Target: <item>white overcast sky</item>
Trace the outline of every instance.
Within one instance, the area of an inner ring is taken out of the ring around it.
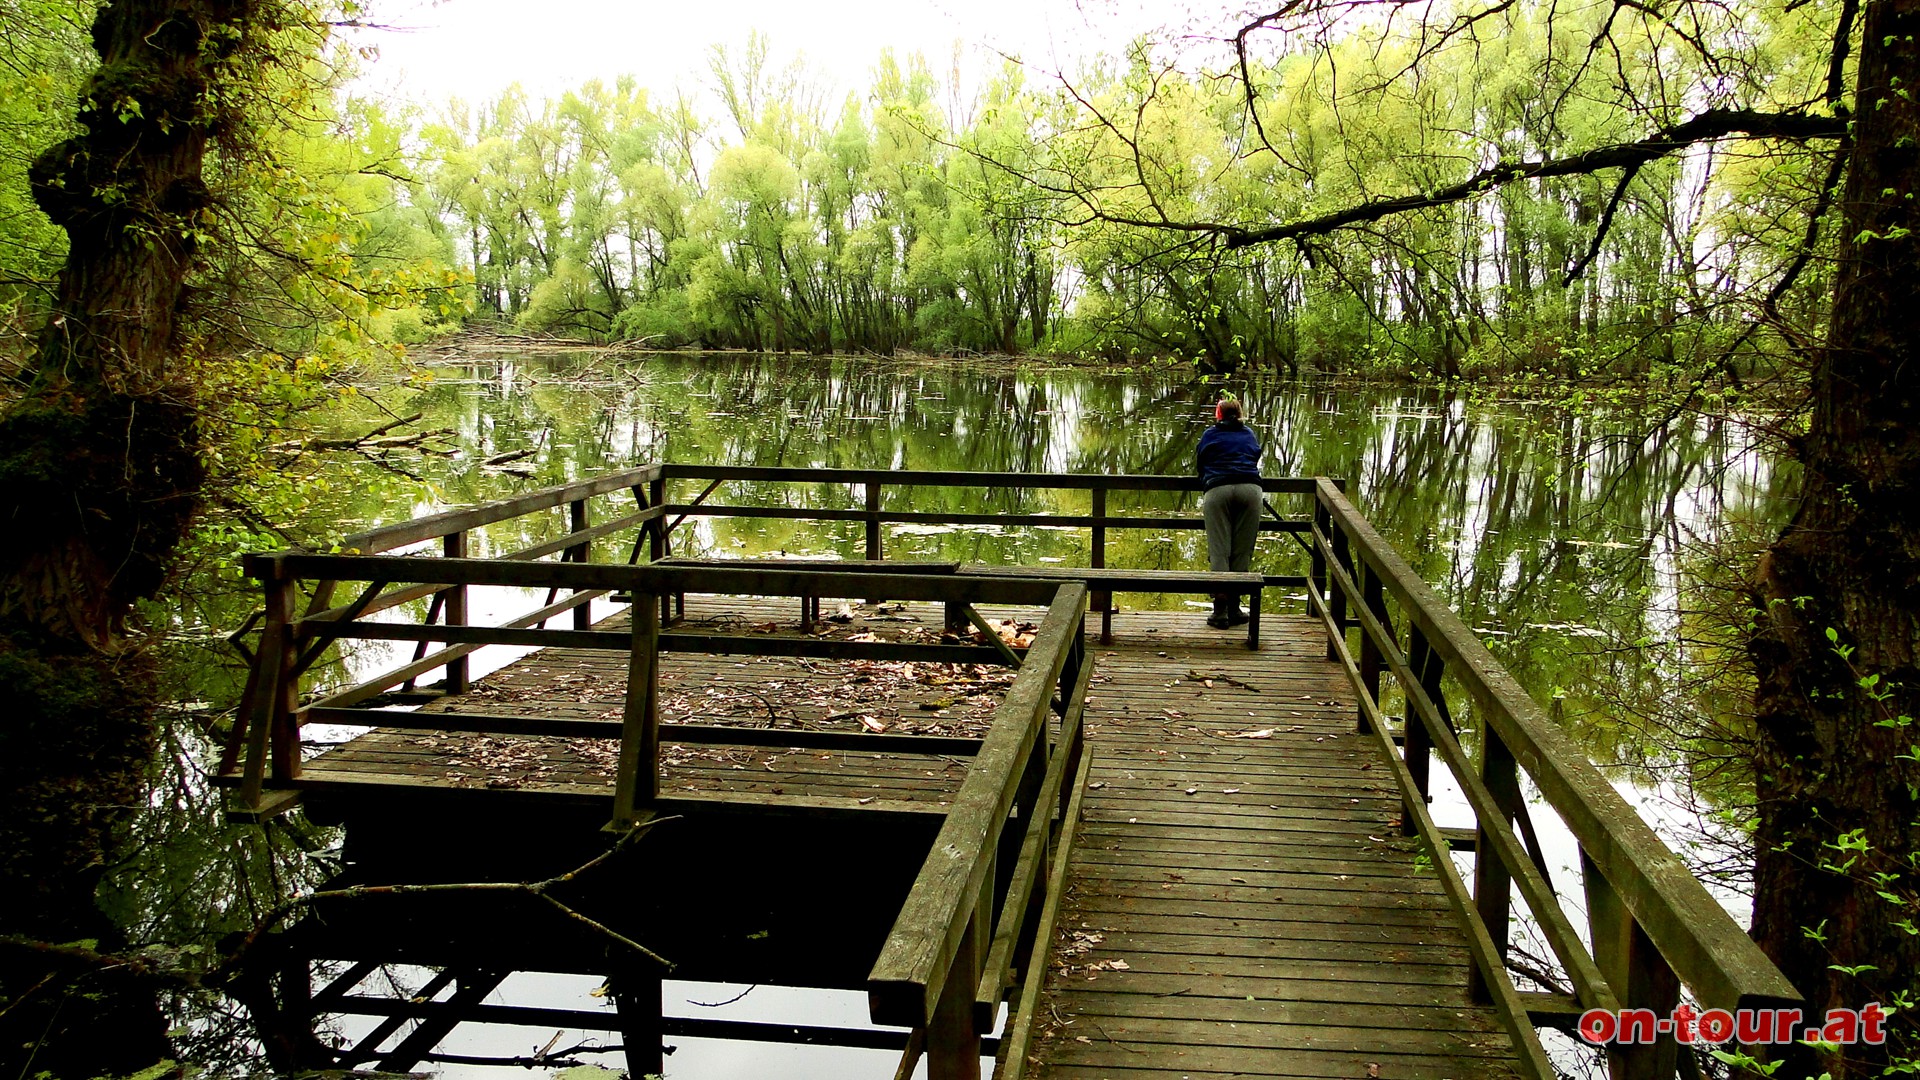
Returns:
[[[376,0],[370,17],[395,29],[362,32],[356,41],[380,50],[362,75],[362,86],[431,107],[453,96],[480,101],[517,82],[537,95],[551,95],[595,77],[608,81],[629,73],[658,95],[677,85],[704,85],[709,46],[741,47],[752,29],[768,35],[776,68],[800,54],[812,74],[842,91],[862,89],[881,49],[925,53],[935,72],[944,78],[958,42],[969,83],[996,61],[990,49],[1018,55],[1040,74],[1073,67],[1080,58],[1102,50],[1117,51],[1130,37],[1181,19],[1180,9],[1160,0],[942,0],[891,3],[758,0]]]

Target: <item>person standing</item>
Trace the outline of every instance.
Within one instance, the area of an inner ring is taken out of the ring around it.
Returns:
[[[1262,450],[1257,436],[1244,424],[1242,403],[1226,397],[1216,405],[1215,423],[1204,432],[1198,444],[1197,469],[1203,489],[1202,509],[1209,554],[1209,569],[1214,572],[1249,572],[1258,531],[1263,498],[1258,464]],[[1208,626],[1222,629],[1246,623],[1249,617],[1240,607],[1240,594],[1216,594]]]

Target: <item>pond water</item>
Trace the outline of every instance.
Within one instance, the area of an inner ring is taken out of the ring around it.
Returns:
[[[1700,840],[1702,821],[1686,807],[1699,774],[1675,747],[1624,716],[1739,709],[1738,698],[1699,693],[1692,682],[1715,652],[1693,632],[1710,547],[1743,528],[1751,535],[1777,516],[1789,478],[1742,423],[1696,415],[1674,421],[1630,405],[1555,408],[1531,401],[1398,387],[1267,381],[1206,383],[1182,374],[848,359],[573,354],[453,358],[436,363],[430,385],[381,390],[372,399],[396,415],[424,413],[420,427],[450,429],[451,457],[396,449],[384,461],[344,458],[334,465],[331,491],[314,515],[337,534],[648,462],[897,469],[1190,474],[1194,446],[1222,389],[1240,396],[1265,447],[1265,474],[1345,477],[1360,508],[1599,762],[1634,765],[1613,774],[1634,801],[1677,843]],[[888,557],[1086,565],[1085,530],[896,525],[885,532]],[[676,540],[676,554],[864,557],[861,524],[691,517]],[[1085,512],[1085,494],[926,489],[888,494],[888,509],[978,512]],[[1204,567],[1204,542],[1198,531],[1112,533],[1110,566]],[[860,507],[862,491],[736,484],[724,489],[728,503]],[[1268,573],[1301,573],[1305,562],[1288,536],[1264,536],[1255,567]],[[1192,495],[1113,502],[1112,512],[1198,512]],[[771,1058],[673,1073],[701,1077],[763,1074]],[[1441,824],[1465,824],[1464,808],[1441,787]],[[1556,867],[1574,859],[1564,837],[1547,840]],[[372,427],[370,411],[340,420],[342,431]],[[836,1075],[845,1062],[825,1059],[819,1075]],[[1305,507],[1276,500],[1280,513],[1298,517]],[[681,1064],[733,1059],[692,1053]],[[525,451],[504,469],[486,461]]]
[[[437,364],[431,386],[379,394],[385,409],[426,414],[418,426],[451,429],[454,457],[394,453],[391,468],[347,456],[336,462],[333,492],[313,516],[339,533],[643,463],[1050,472],[1191,473],[1194,445],[1223,389],[1241,396],[1264,447],[1264,474],[1344,477],[1361,509],[1542,702],[1549,702],[1601,761],[1660,756],[1616,745],[1621,729],[1606,718],[1619,704],[1656,699],[1678,685],[1701,649],[1682,623],[1698,605],[1693,584],[1711,563],[1707,550],[1735,525],[1749,532],[1778,515],[1787,479],[1745,424],[1712,416],[1667,417],[1629,405],[1568,410],[1522,399],[1462,396],[1403,387],[1269,381],[1210,383],[1175,374],[854,359],[520,354]],[[1086,530],[897,524],[886,528],[887,557],[1086,565]],[[864,557],[861,524],[694,517],[676,532],[675,554]],[[1086,513],[1086,494],[927,489],[887,492],[887,509]],[[1108,536],[1110,566],[1204,568],[1204,540],[1198,531],[1115,531]],[[860,489],[729,483],[712,501],[859,508]],[[1287,536],[1263,536],[1256,570],[1301,573],[1305,558]],[[1145,494],[1110,504],[1112,513],[1198,512],[1194,496]],[[1293,517],[1306,509],[1276,496],[1276,509]],[[501,471],[486,460],[528,451]]]

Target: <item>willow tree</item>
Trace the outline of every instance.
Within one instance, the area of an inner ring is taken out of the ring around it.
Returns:
[[[1281,220],[1185,219],[1065,179],[1058,182],[1102,221],[1180,233],[1228,248],[1287,243],[1312,247],[1329,237],[1460,204],[1482,205],[1509,188],[1540,199],[1564,178],[1601,177],[1584,242],[1566,245],[1545,272],[1567,283],[1590,271],[1640,173],[1675,158],[1700,162],[1704,151],[1800,159],[1819,178],[1788,224],[1796,242],[1768,267],[1708,267],[1739,286],[1745,325],[1737,344],[1769,347],[1798,364],[1802,400],[1786,444],[1804,472],[1793,514],[1753,576],[1749,652],[1755,673],[1755,916],[1752,932],[1816,1011],[1882,1001],[1912,1009],[1920,981],[1920,756],[1912,723],[1920,707],[1920,203],[1920,112],[1911,83],[1920,66],[1920,0],[1846,0],[1731,6],[1705,0],[1646,5],[1620,0],[1543,4],[1480,0],[1418,8],[1417,24],[1395,24],[1406,8],[1357,0],[1291,0],[1226,37],[1245,110],[1244,160],[1313,169],[1307,151],[1325,152],[1287,124],[1294,109],[1259,63],[1262,41],[1280,40],[1296,58],[1361,42],[1360,54],[1386,55],[1391,34],[1414,48],[1379,70],[1342,69],[1347,88],[1330,96],[1358,124],[1381,96],[1412,95],[1464,68],[1512,30],[1544,24],[1550,46],[1522,90],[1525,130],[1498,120],[1515,91],[1468,87],[1433,105],[1428,133],[1410,151],[1427,177],[1351,171],[1362,188],[1346,201],[1322,199]],[[1915,1024],[1899,1021],[1889,1047],[1797,1048],[1781,1075],[1865,1076],[1920,1054]],[[1809,265],[1827,268],[1832,290],[1804,290]],[[1572,124],[1571,101],[1590,119]]]
[[[0,694],[0,1060],[21,1061],[21,1075],[87,1076],[129,1073],[165,1055],[164,1023],[134,964],[100,970],[77,941],[110,949],[115,934],[95,904],[94,887],[116,852],[127,817],[144,801],[159,690],[154,663],[130,619],[134,604],[159,589],[204,497],[203,360],[189,343],[197,305],[193,280],[222,210],[207,171],[212,155],[244,156],[259,111],[287,106],[262,94],[273,74],[310,60],[321,30],[314,14],[290,0],[112,0],[95,13],[90,39],[100,61],[79,95],[75,133],[39,155],[29,174],[33,201],[67,236],[67,253],[36,346],[8,388],[0,420]]]

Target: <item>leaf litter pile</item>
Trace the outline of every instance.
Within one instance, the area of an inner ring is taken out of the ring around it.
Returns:
[[[872,753],[673,743],[671,725],[685,724],[903,735],[983,737],[1015,672],[997,665],[708,655],[669,653],[661,656],[660,697],[662,787],[689,791],[728,786],[768,792],[859,788],[871,797],[884,787],[886,798],[947,798],[956,788],[968,759],[942,756],[898,757],[892,769],[876,769]],[[502,788],[553,785],[610,786],[618,753],[617,731],[604,738],[569,738],[445,733],[392,733],[415,753],[428,754],[456,786]],[[623,715],[627,675],[626,653],[552,649],[533,654],[476,682],[468,693],[445,703],[444,712],[509,714],[617,722]],[[867,606],[848,601],[814,629],[814,639],[924,643],[986,643],[978,630],[959,635],[924,625],[902,605]],[[798,635],[797,622],[755,622],[723,616],[672,628],[699,632]],[[1035,625],[1005,620],[992,623],[1004,642],[1018,648],[1031,644]],[[918,787],[903,792],[877,774],[904,770]]]

